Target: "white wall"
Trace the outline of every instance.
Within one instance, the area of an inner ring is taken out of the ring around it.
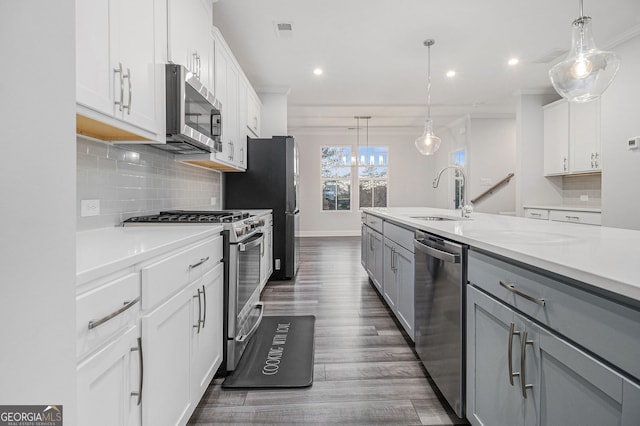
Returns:
[[[602,159],[603,163],[602,182],[602,225],[640,230],[640,150],[632,151],[626,148],[627,139],[640,136],[640,108],[637,104],[640,100],[640,35],[614,49],[621,59],[621,66],[615,80],[602,97]]]
[[[436,168],[434,173],[444,167],[451,164],[451,156],[454,151],[461,149],[466,149],[466,163],[465,172],[467,179],[467,194],[468,202],[488,189],[511,172],[515,172],[516,164],[516,121],[512,118],[478,118],[465,116],[449,124],[446,129],[436,134],[442,139],[441,147],[435,156]],[[516,188],[515,179],[496,191],[473,206],[474,211],[489,213],[513,212],[515,208],[515,192]],[[454,171],[450,170],[443,173],[439,186],[434,191],[434,207],[443,208],[453,208],[453,183]]]
[[[548,94],[520,94],[517,99],[516,120],[516,212],[519,217],[523,215],[523,205],[536,204],[562,204],[562,177],[545,178],[543,166],[544,162],[543,135],[544,129],[543,106],[557,99],[558,95]]]
[[[320,175],[321,147],[326,146],[356,145],[356,134],[346,131],[326,131],[310,132],[306,133],[296,132],[295,137],[300,149],[300,190],[301,236],[338,235],[360,235],[360,213],[357,209],[356,191],[352,191],[352,210],[348,212],[322,211],[322,201]],[[389,207],[408,206],[432,206],[434,193],[431,187],[435,168],[433,159],[419,155],[414,145],[414,140],[421,131],[389,134],[377,133],[370,129],[369,138],[369,146],[389,146],[389,182],[388,203]],[[361,147],[365,142],[361,133],[360,140]]]
[[[516,173],[516,121],[511,118],[495,118],[477,119],[471,119],[469,155],[470,160],[468,196],[470,200],[478,196],[512,172]],[[515,212],[515,184],[516,176],[509,183],[505,184],[484,198],[473,205],[474,211],[488,213]]]
[[[0,404],[63,405],[64,425],[75,425],[75,163],[75,0],[43,1],[0,1],[0,52],[4,65],[0,71],[0,116],[2,120],[2,155],[0,159],[0,207],[2,214],[0,225],[0,396]]]

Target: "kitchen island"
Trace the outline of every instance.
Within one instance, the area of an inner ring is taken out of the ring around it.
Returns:
[[[459,211],[417,207],[383,208],[363,209],[364,212],[401,225],[408,228],[423,230],[464,244],[575,280],[591,287],[621,296],[640,307],[640,269],[634,258],[635,249],[640,247],[640,231],[633,230],[575,224],[529,220],[525,218],[481,213],[473,213],[469,219],[462,218]],[[422,220],[418,217],[441,215],[455,219],[442,221]]]
[[[456,410],[461,405],[467,419],[474,425],[492,424],[589,425],[616,424],[634,426],[640,416],[640,282],[637,264],[628,255],[640,244],[640,232],[628,230],[476,213],[465,219],[456,211],[426,208],[363,209],[363,263],[374,284],[409,334],[413,333],[416,344],[442,336],[443,324],[460,323],[463,401],[449,401]],[[435,284],[447,268],[438,258],[427,258],[427,278],[417,265],[426,262],[415,249],[415,284],[409,280],[388,282],[389,271],[403,270],[393,243],[408,249],[407,237],[417,229],[431,234],[434,241],[450,240],[468,247],[460,257],[449,257],[462,266],[462,293],[458,300],[445,299],[447,292]],[[402,320],[408,313],[406,298],[414,287],[416,302],[422,289],[421,303],[415,303],[415,328],[408,328]],[[440,310],[445,300],[462,307],[458,311]],[[390,304],[388,293],[398,296]]]

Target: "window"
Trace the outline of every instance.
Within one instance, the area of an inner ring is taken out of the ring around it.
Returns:
[[[358,208],[373,207],[387,207],[388,179],[388,147],[359,147],[356,152],[350,147],[345,146],[341,147],[321,147],[321,161],[322,211],[351,211],[351,188],[355,187],[358,191]]]
[[[388,147],[360,147],[358,154],[358,168],[359,208],[374,207],[387,207],[388,178]]]
[[[351,167],[348,162],[351,157],[351,147],[322,147],[321,172],[322,196],[322,207],[323,211],[346,211],[351,210]]]

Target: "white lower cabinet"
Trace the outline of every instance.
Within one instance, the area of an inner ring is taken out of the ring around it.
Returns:
[[[268,214],[263,217],[265,223],[262,228],[263,236],[263,242],[261,250],[260,267],[260,280],[261,290],[262,290],[273,272],[273,223],[272,214]]]
[[[125,332],[79,364],[77,368],[77,425],[84,425],[109,426],[118,425],[135,426],[140,424],[140,408],[139,393],[141,389],[142,372],[141,368],[139,328],[133,324]]]
[[[142,420],[144,425],[177,424],[186,424],[222,361],[222,286],[223,266],[220,262],[217,266],[152,311],[142,317],[142,337],[145,344],[144,360],[145,364],[145,390],[143,394]]]
[[[618,425],[627,426],[636,425],[640,414],[640,387],[577,346],[547,330],[469,284],[467,291],[467,417],[472,425],[566,425],[587,426]]]

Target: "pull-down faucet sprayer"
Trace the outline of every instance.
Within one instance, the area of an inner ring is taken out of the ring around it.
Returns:
[[[466,204],[467,198],[466,194],[467,192],[466,180],[466,176],[462,167],[458,165],[450,165],[441,169],[438,173],[432,184],[433,188],[437,188],[439,184],[441,176],[445,170],[450,169],[454,169],[457,171],[459,171],[462,177],[462,185],[463,189],[460,200],[461,212],[462,217],[468,218],[473,210],[473,209],[470,205]]]

